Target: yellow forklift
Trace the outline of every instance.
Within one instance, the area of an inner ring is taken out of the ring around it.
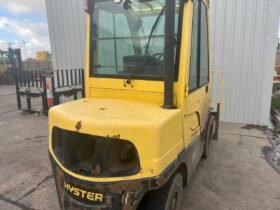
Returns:
[[[10,48],[6,51],[4,51],[0,49],[0,84],[13,84],[14,82],[14,72],[18,69],[22,69],[22,64],[21,53],[20,49],[14,49]]]
[[[0,50],[0,75],[4,74],[10,67],[11,69],[12,64],[11,63],[9,53],[8,51],[4,51]]]
[[[208,1],[200,0],[85,0],[85,9],[87,14],[86,81],[85,87],[86,98],[53,107],[49,112],[49,153],[61,209],[129,210],[133,209],[164,210],[180,210],[183,197],[183,187],[187,185],[201,158],[209,155],[212,140],[218,137],[219,106],[215,110],[210,108],[211,94],[211,83],[209,51]]]

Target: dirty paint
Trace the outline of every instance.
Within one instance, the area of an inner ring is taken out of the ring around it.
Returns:
[[[53,171],[60,205],[62,209],[77,209],[86,210],[94,208],[94,209],[107,210],[113,209],[128,210],[135,210],[143,197],[147,191],[159,188],[164,185],[176,168],[177,163],[176,162],[166,169],[162,175],[156,177],[144,179],[126,181],[103,183],[98,183],[85,181],[77,179],[63,172],[61,168],[57,165],[50,154],[50,159]],[[100,203],[95,203],[89,204],[80,199],[79,200],[75,197],[65,191],[63,186],[64,180],[68,180],[67,181],[83,190],[85,189],[94,192],[102,193],[104,196],[104,202]]]

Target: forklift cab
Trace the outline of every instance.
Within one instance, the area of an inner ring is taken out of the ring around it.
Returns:
[[[136,209],[179,210],[181,205],[183,189],[187,184],[202,156],[207,157],[210,150],[218,114],[213,112],[210,107],[211,89],[209,69],[209,46],[208,1],[200,0],[85,0],[85,8],[87,16],[86,79],[86,98],[57,106],[49,110],[49,152],[61,209]]]
[[[20,49],[13,49],[9,48],[8,51],[1,51],[0,49],[0,74],[2,74],[6,72],[7,70],[11,69],[20,68],[21,62],[22,64],[21,58],[21,54]]]
[[[10,67],[11,63],[9,59],[9,55],[8,51],[1,51],[0,49],[0,75],[2,74]]]
[[[94,4],[94,11],[91,15],[92,29],[91,33],[92,53],[91,51],[92,68],[90,68],[92,76],[111,78],[127,78],[134,79],[163,80],[164,76],[164,72],[165,20],[165,5],[163,1],[149,1],[145,2],[141,1],[124,2],[123,4],[112,1],[96,1]],[[178,26],[178,22],[179,4],[177,0],[175,14],[175,25]],[[176,38],[178,27],[175,27],[174,40]],[[172,47],[176,49],[176,45]]]

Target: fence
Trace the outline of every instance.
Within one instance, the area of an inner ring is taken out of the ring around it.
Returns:
[[[47,102],[46,81],[46,75],[44,71],[36,70],[18,70],[20,71],[16,71],[15,82],[16,80],[16,93],[17,97],[18,109],[29,112],[42,112],[46,115],[48,110]],[[23,105],[23,98],[27,99],[26,100],[26,106]],[[40,101],[36,99],[40,99],[41,97],[41,101]],[[35,104],[31,102],[34,102],[35,99]]]
[[[65,102],[72,100],[76,100],[85,96],[84,85],[84,69],[74,69],[72,70],[57,70],[51,72],[51,77],[47,77],[46,72],[42,70],[21,70],[17,71],[15,75],[16,87],[16,92],[18,107],[19,110],[22,110],[30,113],[39,112],[47,115],[50,107],[54,105],[58,105]],[[25,105],[23,101],[26,101]]]
[[[51,74],[52,88],[54,100],[54,105],[56,105],[69,101],[73,100],[77,100],[79,98],[83,98],[85,97],[84,84],[84,70],[82,69],[73,69],[71,70],[61,70],[53,71]]]

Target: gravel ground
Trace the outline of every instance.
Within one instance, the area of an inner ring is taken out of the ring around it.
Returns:
[[[201,161],[190,183],[184,191],[183,210],[220,210],[231,209],[254,210],[258,209],[263,210],[280,210],[280,179],[279,168],[277,165],[277,154],[279,137],[272,134],[262,128],[237,124],[221,123],[221,128],[219,141],[214,142],[213,149],[210,157],[206,160]],[[32,209],[41,210],[54,210],[59,209],[53,180],[47,152],[47,117],[35,115],[25,114],[17,110],[14,87],[10,86],[0,86],[0,166],[0,210]]]

